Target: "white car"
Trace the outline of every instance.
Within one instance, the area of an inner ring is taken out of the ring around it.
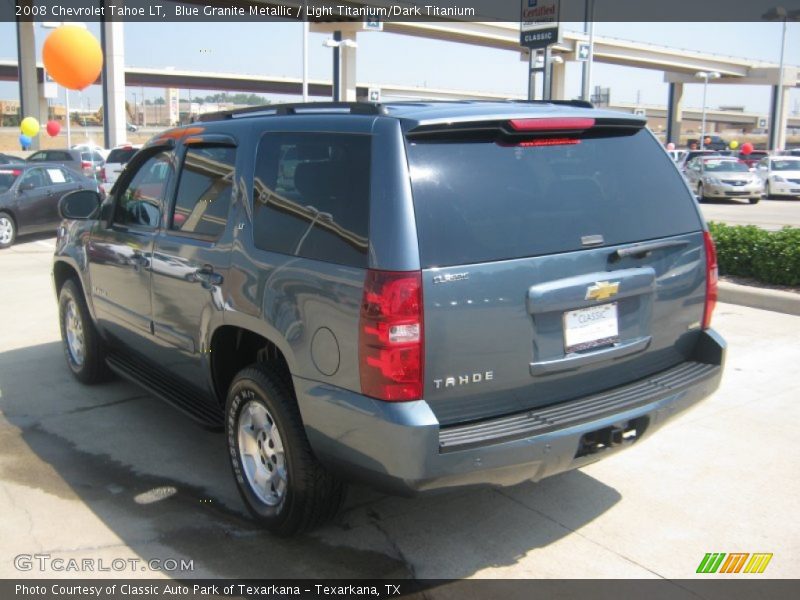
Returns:
[[[712,198],[740,198],[748,200],[751,205],[759,202],[764,191],[763,182],[756,174],[752,173],[747,165],[734,157],[716,156],[699,156],[690,161],[687,165],[685,176],[689,185],[695,192],[699,201]]]
[[[119,177],[125,166],[129,161],[141,147],[141,145],[123,144],[111,150],[106,161],[104,168],[100,175],[102,188],[106,193],[110,192],[113,185]]]
[[[761,159],[756,167],[756,172],[764,184],[766,197],[773,196],[791,196],[800,197],[800,157],[788,156],[774,156]]]
[[[95,152],[101,155],[105,159],[110,151],[92,142],[87,142],[85,143],[75,144],[70,148],[84,152]]]

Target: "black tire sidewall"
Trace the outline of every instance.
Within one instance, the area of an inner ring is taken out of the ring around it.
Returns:
[[[12,235],[10,241],[7,243],[0,243],[0,249],[4,249],[10,247],[15,243],[17,235],[17,226],[15,221],[13,217],[9,214],[3,211],[0,211],[0,217],[4,217],[8,219],[12,226]]]
[[[249,376],[248,370],[235,379],[229,391],[226,407],[225,431],[229,457],[238,489],[249,511],[257,518],[272,528],[279,528],[289,518],[291,505],[295,498],[295,487],[297,480],[294,443],[288,423],[288,416],[281,400],[275,397],[254,377]],[[238,427],[242,409],[250,402],[256,402],[261,404],[267,409],[274,421],[283,442],[287,473],[287,490],[281,502],[274,507],[263,502],[252,489],[243,470],[241,457],[238,444]]]

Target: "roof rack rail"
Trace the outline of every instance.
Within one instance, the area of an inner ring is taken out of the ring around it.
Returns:
[[[303,113],[311,114],[318,113],[347,111],[351,114],[368,115],[382,115],[387,113],[386,108],[379,103],[359,102],[308,102],[304,103],[269,104],[224,111],[220,111],[201,115],[198,120],[204,122],[252,116],[271,115],[291,115]]]
[[[571,100],[522,100],[512,99],[507,102],[536,104],[547,104],[566,105],[585,108],[594,108],[594,105],[588,101],[575,99]]]

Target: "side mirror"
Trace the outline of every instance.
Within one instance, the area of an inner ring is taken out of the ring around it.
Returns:
[[[19,193],[23,192],[33,190],[35,187],[34,183],[30,182],[26,183],[22,183],[18,188]]]
[[[101,202],[101,197],[95,190],[77,190],[64,195],[59,202],[58,208],[60,216],[65,219],[80,220],[85,220],[93,218],[98,212]]]

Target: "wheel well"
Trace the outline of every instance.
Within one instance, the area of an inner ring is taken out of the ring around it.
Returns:
[[[209,347],[212,375],[216,394],[221,404],[224,404],[230,384],[236,374],[244,368],[254,363],[268,364],[279,370],[285,377],[293,393],[294,389],[288,364],[283,354],[274,343],[262,336],[246,329],[232,326],[223,326],[215,331]]]
[[[62,261],[57,261],[53,267],[53,275],[57,297],[65,282],[70,278],[75,279],[76,283],[83,292],[80,278],[76,270],[70,265]]]

